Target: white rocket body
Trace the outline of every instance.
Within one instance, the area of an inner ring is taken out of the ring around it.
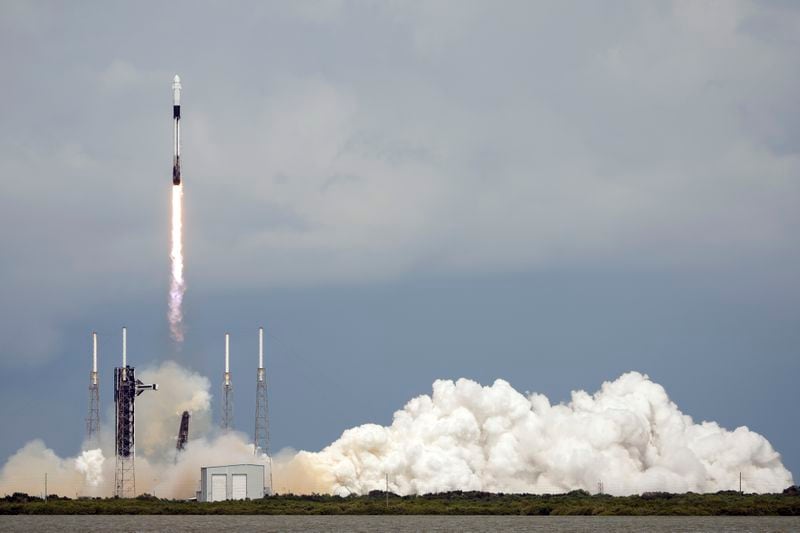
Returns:
[[[180,151],[180,95],[182,86],[178,75],[175,75],[172,86],[173,90],[173,121],[174,125],[173,138],[173,185],[177,186],[181,184]]]

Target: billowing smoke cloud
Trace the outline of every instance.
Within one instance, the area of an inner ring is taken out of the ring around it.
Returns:
[[[154,492],[158,495],[185,498],[194,496],[199,487],[200,469],[205,466],[227,464],[256,463],[264,464],[266,473],[269,466],[265,459],[254,457],[253,446],[248,437],[241,433],[232,432],[225,434],[219,434],[211,438],[203,438],[190,440],[187,445],[186,450],[178,455],[178,460],[174,464],[154,465],[153,473],[154,485],[150,492]]]
[[[75,466],[78,471],[83,474],[87,485],[93,489],[97,488],[103,481],[103,474],[102,470],[105,459],[101,449],[84,450],[75,460]]]
[[[178,427],[183,411],[189,411],[191,415],[190,426],[190,435],[194,437],[209,435],[212,429],[211,384],[208,378],[189,371],[171,360],[155,368],[144,368],[141,372],[137,372],[137,378],[146,383],[156,383],[160,386],[157,392],[144,394],[137,399],[136,406],[137,431],[136,436],[136,453],[153,461],[174,460]]]
[[[0,493],[24,492],[34,495],[43,495],[44,489],[45,473],[48,478],[48,493],[69,496],[74,496],[83,493],[82,489],[86,484],[86,478],[83,472],[78,468],[74,459],[61,459],[38,438],[29,442],[8,459],[0,474]]]
[[[741,471],[744,490],[756,492],[780,491],[792,483],[792,476],[782,465],[779,455],[764,437],[743,427],[729,432],[713,422],[695,423],[670,401],[664,389],[641,374],[632,372],[604,385],[594,396],[578,390],[567,405],[552,405],[543,394],[522,395],[501,379],[487,388],[467,379],[434,382],[432,396],[419,396],[395,414],[391,427],[368,424],[345,431],[340,439],[318,453],[302,452],[278,470],[289,473],[310,472],[314,490],[343,494],[362,493],[385,487],[385,474],[389,474],[390,489],[399,494],[424,493],[452,490],[547,493],[583,489],[595,492],[601,482],[606,493],[627,494],[649,491],[698,492],[737,489]]]
[[[160,497],[189,498],[194,496],[199,487],[199,475],[201,466],[236,463],[268,463],[264,457],[255,457],[249,438],[243,434],[234,432],[221,434],[212,426],[210,380],[186,369],[173,362],[166,362],[156,367],[143,368],[136,376],[144,382],[159,384],[159,390],[138,396],[136,403],[136,492],[155,494]],[[70,496],[112,496],[114,487],[115,461],[114,454],[113,411],[109,411],[100,435],[100,448],[86,449],[86,444],[78,457],[61,459],[39,439],[31,441],[9,458],[0,473],[0,494],[18,491],[38,495],[43,492],[44,474],[48,473],[48,493]],[[185,409],[191,413],[190,439],[184,451],[177,454],[176,439],[181,414]]]
[[[274,458],[274,486],[277,492],[351,494],[383,488],[388,473],[391,491],[404,494],[459,490],[547,493],[583,489],[595,492],[601,482],[606,493],[627,494],[649,491],[710,492],[737,488],[740,471],[745,492],[777,492],[793,483],[792,476],[783,466],[779,455],[764,437],[743,427],[729,431],[712,422],[695,423],[669,400],[664,388],[633,371],[603,385],[596,394],[574,391],[570,402],[553,406],[543,394],[522,395],[501,379],[487,387],[465,379],[435,381],[432,395],[419,396],[395,413],[391,427],[369,424],[346,430],[339,439],[318,453],[284,450]],[[161,497],[188,498],[196,494],[201,466],[249,462],[269,463],[266,457],[255,457],[249,436],[234,432],[221,434],[211,426],[210,380],[170,362],[140,372],[143,381],[160,383],[159,391],[142,395],[137,401],[136,492],[149,492]],[[0,494],[18,491],[41,494],[44,472],[48,473],[50,494],[110,496],[113,492],[114,473],[113,436],[109,423],[101,434],[101,449],[85,450],[75,459],[61,459],[39,439],[28,443],[8,460],[0,473]],[[175,443],[181,411],[191,411],[190,439],[184,452],[176,454]]]

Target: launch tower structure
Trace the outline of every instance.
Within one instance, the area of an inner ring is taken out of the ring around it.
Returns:
[[[267,387],[264,363],[264,328],[259,326],[259,362],[257,370],[255,423],[254,434],[254,452],[255,456],[264,455],[269,462],[269,490],[272,491],[272,466],[269,445],[269,421],[268,406]]]
[[[221,424],[221,428],[225,431],[229,431],[233,429],[233,398],[232,394],[233,390],[229,362],[229,343],[230,337],[229,333],[225,333],[225,371],[223,377],[223,398]]]
[[[93,446],[98,444],[99,425],[99,387],[97,373],[98,343],[96,332],[92,332],[92,341],[93,345],[92,356],[92,369],[90,373],[89,386],[89,396],[88,409],[86,421],[86,441],[88,446]]]
[[[126,328],[122,328],[123,345],[122,354],[122,366],[114,369],[115,428],[115,449],[116,463],[114,496],[122,498],[130,498],[136,496],[135,485],[135,399],[145,390],[157,390],[157,384],[145,385],[135,377],[135,368],[127,365]]]

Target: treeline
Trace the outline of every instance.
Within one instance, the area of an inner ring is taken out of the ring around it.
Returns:
[[[400,496],[389,494],[388,503],[385,492],[375,491],[369,495],[341,497],[328,495],[287,495],[267,496],[262,499],[204,503],[189,501],[161,499],[146,494],[133,499],[99,498],[72,499],[53,495],[46,500],[18,492],[0,499],[0,514],[274,514],[278,515],[307,514],[333,515],[350,514],[499,515],[739,515],[743,516],[800,515],[800,489],[791,487],[780,494],[742,494],[732,491],[704,494],[645,493],[641,495],[620,497],[578,491],[555,495],[503,494],[459,491],[415,496]]]

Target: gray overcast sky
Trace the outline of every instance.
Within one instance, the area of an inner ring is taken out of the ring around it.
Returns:
[[[0,459],[36,436],[62,454],[75,453],[82,437],[91,329],[100,331],[104,371],[118,355],[119,326],[129,325],[132,357],[138,365],[173,357],[212,378],[218,392],[223,331],[233,331],[237,428],[251,432],[256,326],[268,327],[274,445],[318,449],[351,425],[369,421],[384,423],[410,396],[429,391],[433,378],[508,379],[519,390],[542,391],[558,402],[575,388],[595,389],[627,370],[641,370],[663,385],[687,415],[762,432],[783,455],[787,468],[800,475],[797,414],[800,331],[800,244],[798,237],[800,178],[800,6],[793,2],[448,2],[3,2],[0,6],[0,373],[0,425]],[[167,339],[168,225],[171,164],[171,78],[177,71],[183,79],[183,145],[186,217],[187,345],[175,355]],[[102,400],[109,406],[111,377],[106,371]]]

